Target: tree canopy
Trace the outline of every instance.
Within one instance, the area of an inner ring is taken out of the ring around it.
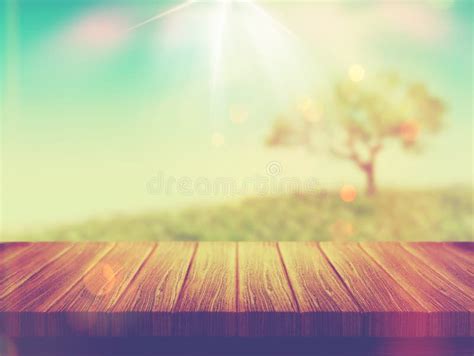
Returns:
[[[442,100],[430,92],[424,83],[405,81],[397,73],[382,73],[374,77],[355,82],[349,79],[338,82],[324,105],[320,101],[317,105],[311,98],[307,98],[290,117],[280,117],[275,120],[266,142],[270,146],[303,146],[314,152],[319,141],[325,141],[331,153],[337,157],[353,161],[367,176],[367,193],[373,195],[376,191],[374,168],[376,159],[386,143],[390,141],[398,142],[405,150],[420,151],[425,135],[437,133],[443,126],[446,108]]]

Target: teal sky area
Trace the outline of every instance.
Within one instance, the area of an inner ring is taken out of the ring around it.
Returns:
[[[207,178],[230,177],[237,181],[266,172],[269,162],[280,162],[282,177],[316,178],[321,187],[335,189],[346,183],[363,188],[363,177],[352,164],[323,154],[312,156],[300,149],[270,149],[263,144],[272,122],[280,114],[292,115],[298,105],[307,98],[317,101],[327,96],[336,81],[345,77],[352,66],[360,66],[368,78],[383,69],[395,70],[406,79],[423,82],[446,103],[448,124],[441,134],[429,140],[421,155],[405,154],[396,144],[383,151],[376,175],[381,186],[427,188],[472,183],[473,97],[473,3],[469,1],[262,1],[116,1],[5,0],[0,16],[2,45],[0,60],[0,92],[2,97],[2,226],[8,231],[49,225],[124,212],[135,212],[231,199],[217,194],[150,194],[147,185],[158,174],[173,177]]]

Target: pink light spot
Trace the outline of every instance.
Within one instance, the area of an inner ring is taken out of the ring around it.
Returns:
[[[72,42],[73,45],[77,45],[91,49],[109,49],[114,48],[121,44],[126,38],[128,34],[127,29],[129,25],[129,18],[119,11],[108,11],[100,10],[88,14],[78,19],[78,21],[73,23],[67,40]]]
[[[448,33],[450,29],[448,19],[445,14],[441,11],[429,6],[415,2],[411,3],[407,2],[394,2],[384,1],[379,3],[377,10],[378,15],[382,20],[385,26],[390,29],[400,33],[404,33],[416,39],[431,42],[435,42],[443,39]]]

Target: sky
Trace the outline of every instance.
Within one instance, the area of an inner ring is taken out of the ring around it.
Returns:
[[[352,164],[323,154],[312,155],[302,149],[277,149],[266,147],[264,142],[273,121],[281,114],[291,115],[302,102],[326,97],[336,81],[347,77],[356,67],[366,79],[383,70],[395,70],[403,77],[422,82],[446,103],[448,124],[440,134],[429,140],[423,154],[408,155],[393,144],[384,150],[377,168],[377,180],[382,187],[430,188],[472,183],[473,150],[473,4],[470,0],[422,1],[147,1],[5,0],[0,14],[1,34],[0,79],[2,144],[1,148],[2,228],[9,231],[59,224],[98,216],[178,207],[205,202],[238,198],[253,192],[242,191],[232,198],[215,192],[184,193],[175,187],[165,193],[156,190],[154,184],[162,179],[188,178],[191,182],[229,178],[239,183],[249,177],[272,174],[279,177],[315,178],[319,189],[336,189],[345,183],[363,188],[364,178]]]

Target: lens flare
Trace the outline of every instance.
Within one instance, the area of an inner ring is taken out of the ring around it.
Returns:
[[[316,123],[322,119],[323,111],[323,106],[315,102],[310,98],[306,97],[297,105],[297,109],[301,114],[305,121],[309,123]]]
[[[302,99],[298,106],[298,110],[303,113],[309,112],[312,109],[313,105],[312,99],[308,97],[304,97],[306,98]]]
[[[66,313],[66,321],[69,327],[76,333],[80,335],[88,335],[89,331],[94,329],[97,323],[97,318],[98,320],[97,314],[93,313],[81,312],[76,313]]]
[[[340,191],[340,196],[341,200],[347,203],[353,202],[356,198],[357,194],[356,188],[354,186],[350,185],[343,185]]]
[[[117,47],[126,40],[127,36],[126,30],[128,23],[128,19],[125,14],[118,12],[100,10],[92,12],[79,19],[72,27],[66,39],[69,45],[86,47],[88,49],[101,50],[101,51],[112,48]]]
[[[109,293],[113,288],[116,282],[116,277],[115,273],[113,269],[109,264],[105,263],[100,263],[95,266],[93,270],[91,271],[84,277],[83,282],[86,288],[92,295],[99,296],[103,296]]]
[[[402,139],[406,142],[415,142],[418,137],[420,130],[420,125],[415,121],[408,121],[403,123],[402,123],[399,128],[399,133]]]
[[[354,228],[353,224],[347,221],[342,220],[338,220],[330,226],[330,232],[333,240],[336,241],[345,241],[347,240],[354,235]]]
[[[237,108],[233,108],[230,112],[231,121],[236,124],[241,124],[248,120],[248,116],[249,114],[247,110]]]
[[[218,148],[224,145],[225,141],[225,139],[223,135],[221,133],[215,132],[212,136],[211,141],[212,145],[217,148]]]
[[[358,64],[354,64],[349,68],[348,73],[349,78],[354,82],[359,82],[363,80],[365,76],[365,70],[362,66]]]
[[[18,356],[19,354],[16,346],[13,339],[10,338],[5,336],[0,336],[0,355],[5,356]]]
[[[169,9],[163,12],[159,13],[152,17],[128,28],[128,31],[131,31],[141,27],[149,23],[157,20],[172,14],[181,10],[193,4],[197,0],[188,0],[188,1]]]

